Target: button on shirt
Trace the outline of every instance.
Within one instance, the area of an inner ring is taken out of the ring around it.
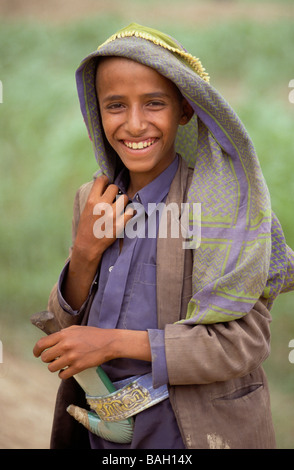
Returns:
[[[137,193],[132,202],[137,214],[129,221],[124,231],[122,249],[118,238],[104,253],[101,261],[98,286],[89,314],[88,325],[103,328],[116,328],[148,331],[152,354],[152,365],[148,362],[131,359],[120,358],[110,361],[102,366],[105,371],[113,382],[135,375],[141,375],[152,371],[153,385],[155,387],[168,382],[164,345],[164,331],[158,329],[157,322],[156,291],[156,267],[157,235],[159,223],[158,203],[164,203],[178,166],[178,156],[164,172]],[[140,448],[183,448],[182,440],[169,401],[165,401],[136,415],[134,437],[131,446],[121,446],[125,448],[135,447]],[[110,443],[90,434],[91,447],[96,448],[118,448],[117,444]],[[127,191],[126,172],[122,171],[115,182],[123,194]],[[63,275],[60,277],[60,304],[63,300],[61,290]]]

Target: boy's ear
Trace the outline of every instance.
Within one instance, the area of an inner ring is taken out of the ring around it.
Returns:
[[[182,115],[180,121],[180,125],[184,125],[188,123],[192,117],[194,113],[194,111],[192,107],[189,103],[184,97],[182,100]]]

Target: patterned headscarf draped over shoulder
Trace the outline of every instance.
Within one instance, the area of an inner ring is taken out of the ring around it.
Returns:
[[[195,114],[187,125],[180,126],[177,138],[176,150],[194,170],[192,182],[188,195],[188,203],[201,203],[201,244],[194,252],[192,285],[194,294],[189,303],[185,324],[224,322],[240,318],[248,313],[261,296],[268,298],[269,308],[279,293],[294,290],[294,254],[286,244],[282,229],[277,218],[272,212],[269,194],[254,147],[246,130],[235,112],[219,93],[210,85],[208,76],[199,59],[188,53],[177,41],[162,33],[136,24],[132,24],[111,37],[81,62],[76,74],[78,91],[82,112],[100,169],[113,181],[119,166],[119,159],[105,139],[100,119],[95,88],[95,77],[97,62],[100,57],[109,56],[125,57],[151,67],[174,83],[191,105]]]

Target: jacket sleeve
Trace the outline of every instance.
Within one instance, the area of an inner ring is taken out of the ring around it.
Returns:
[[[59,292],[60,282],[57,282],[52,289],[49,297],[47,309],[53,313],[60,327],[63,328],[76,324],[80,324],[87,308],[87,300],[78,311],[73,312],[68,305],[61,304]],[[66,261],[66,265],[70,260],[72,249],[76,236],[80,215],[84,207],[91,188],[93,183],[87,183],[80,187],[75,196],[73,209],[72,230],[72,244],[69,250],[69,255]]]
[[[223,381],[246,375],[256,369],[268,357],[270,349],[270,328],[271,316],[264,303],[260,299],[251,311],[241,319],[223,323],[190,326],[181,324],[168,324],[165,328],[165,345],[167,365],[170,385],[201,384],[206,384],[219,381]]]

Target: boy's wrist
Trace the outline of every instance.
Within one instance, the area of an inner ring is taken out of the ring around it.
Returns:
[[[99,264],[103,254],[103,250],[94,250],[96,251],[91,250],[87,247],[82,247],[76,244],[75,244],[73,248],[71,259],[72,264],[76,265],[77,269],[87,271],[92,270],[96,270]]]
[[[114,332],[114,341],[112,345],[113,349],[113,354],[114,358],[128,358],[142,360],[147,361],[151,361],[151,350],[149,340],[148,331],[127,330],[117,329]]]

